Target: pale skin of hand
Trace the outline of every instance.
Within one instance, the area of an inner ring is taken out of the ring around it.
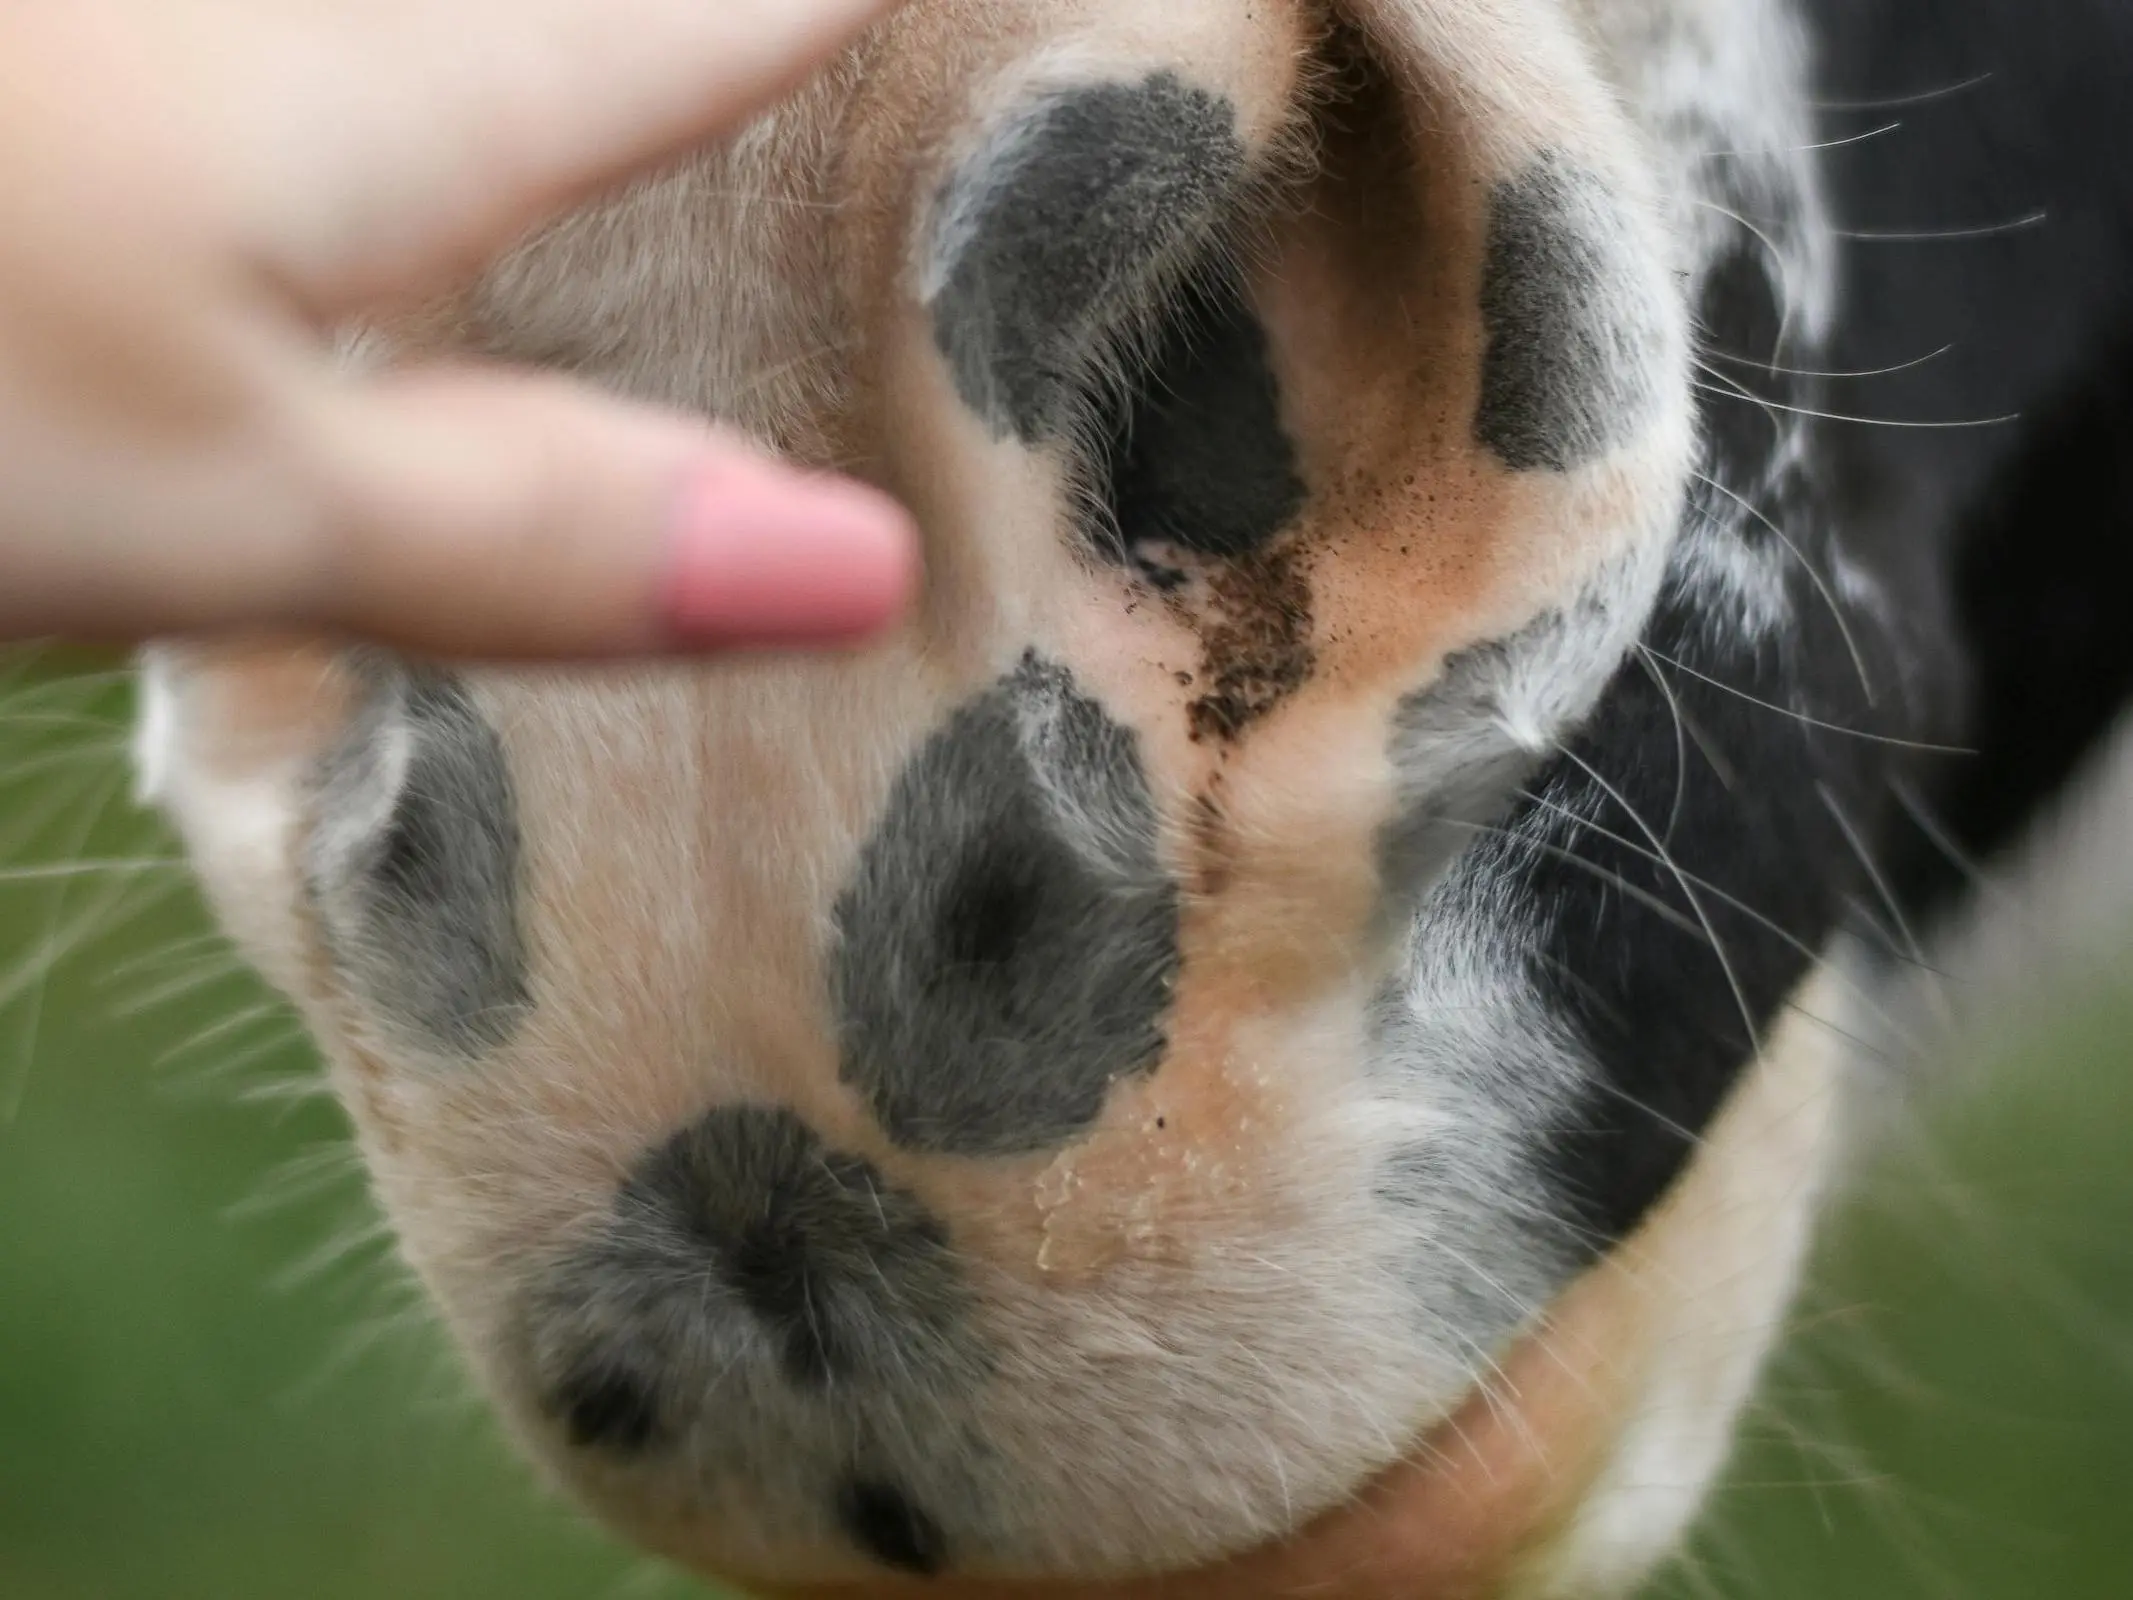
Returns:
[[[435,294],[572,202],[731,128],[792,87],[894,0],[68,0],[0,8],[0,631],[0,639],[56,635],[105,642],[259,629],[339,632],[438,654],[508,659],[634,656],[753,643],[821,643],[862,635],[894,620],[914,585],[915,537],[902,511],[869,490],[780,468],[699,421],[624,405],[555,377],[466,366],[359,377],[334,362],[331,329]],[[1583,1365],[1546,1337],[1511,1362],[1512,1410],[1479,1402],[1357,1501],[1281,1547],[1204,1574],[1114,1587],[876,1586],[865,1593],[959,1600],[1245,1600],[1309,1594],[1345,1600],[1464,1600],[1490,1591],[1510,1550],[1559,1511],[1572,1481],[1562,1451],[1605,1411]],[[1578,1351],[1610,1344],[1603,1305],[1586,1315]]]
[[[0,639],[55,635],[115,644],[168,633],[316,629],[457,656],[568,658],[836,640],[884,626],[911,591],[917,543],[904,513],[870,490],[777,467],[699,421],[626,406],[560,379],[466,365],[360,377],[334,361],[333,328],[430,297],[577,199],[725,132],[793,86],[895,0],[70,0],[0,6]]]

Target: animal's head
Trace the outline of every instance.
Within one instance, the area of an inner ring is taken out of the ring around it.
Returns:
[[[1805,560],[1798,434],[1785,415],[1698,406],[1697,341],[1743,360],[1808,346],[1824,311],[1794,40],[1752,1],[1590,7],[1562,0],[920,0],[805,95],[732,145],[548,235],[385,346],[408,357],[456,347],[551,364],[739,422],[799,458],[857,471],[907,500],[925,527],[928,582],[908,627],[864,653],[629,674],[457,673],[310,645],[168,650],[152,663],[142,759],[230,928],[315,1025],[407,1253],[512,1426],[560,1479],[632,1535],[703,1569],[793,1586],[912,1574],[1098,1577],[1202,1564],[1289,1534],[1412,1453],[1446,1464],[1444,1543],[1474,1573],[1597,1594],[1637,1573],[1694,1506],[1786,1296],[1829,1122],[1820,1042],[1787,1011],[1833,918],[1828,807],[1858,757],[1745,698],[1837,715],[1849,663]]]

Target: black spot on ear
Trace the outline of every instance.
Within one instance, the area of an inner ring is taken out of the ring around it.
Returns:
[[[321,766],[314,800],[319,821],[307,845],[307,877],[330,954],[345,978],[379,1014],[429,1046],[472,1057],[507,1041],[530,1004],[518,907],[521,846],[516,797],[501,742],[459,680],[441,672],[406,670],[378,656],[359,667],[374,684],[342,743]]]
[[[1293,444],[1285,428],[1266,335],[1234,270],[1220,270],[1206,281],[1193,280],[1169,303],[1146,360],[1124,391],[1108,398],[1109,415],[1102,420],[1106,502],[1116,527],[1097,530],[1103,553],[1131,555],[1162,573],[1151,543],[1228,560],[1257,553],[1296,520],[1307,496]]]
[[[1248,165],[1233,104],[1161,71],[1136,84],[1100,83],[1051,94],[1030,106],[953,174],[938,202],[926,292],[937,342],[963,398],[1001,436],[1037,444],[1057,434],[1068,398],[1084,385],[1090,359],[1127,309],[1136,287],[1203,242],[1234,199]]]
[[[941,1526],[894,1486],[868,1479],[855,1479],[840,1487],[836,1497],[837,1520],[857,1547],[890,1569],[922,1576],[938,1576],[947,1564],[946,1540]]]
[[[1481,303],[1487,346],[1474,433],[1512,470],[1573,471],[1631,437],[1648,419],[1660,393],[1653,355],[1660,342],[1656,309],[1647,304],[1627,227],[1602,182],[1557,155],[1549,155],[1492,191]]]
[[[1115,1080],[1154,1069],[1166,1048],[1162,1026],[1179,966],[1177,890],[1158,859],[1156,815],[1134,737],[1076,690],[1068,673],[1035,660],[958,712],[924,747],[894,787],[885,814],[836,910],[838,938],[831,969],[845,1080],[865,1095],[890,1136],[907,1148],[971,1155],[1015,1154],[1051,1147],[1081,1134],[1098,1118]]]
[[[648,1383],[614,1363],[591,1361],[572,1370],[550,1398],[551,1408],[563,1419],[571,1442],[576,1448],[635,1454],[653,1443],[662,1432],[657,1398]]]

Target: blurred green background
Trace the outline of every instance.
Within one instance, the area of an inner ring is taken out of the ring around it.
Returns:
[[[330,1105],[319,1100],[296,1029],[212,940],[160,831],[130,807],[121,757],[125,683],[0,659],[0,1596],[7,1600],[563,1600],[618,1600],[703,1593],[616,1548],[539,1494],[507,1455],[392,1268]],[[1880,1161],[1827,1239],[1817,1277],[1728,1486],[1664,1600],[2078,1600],[2133,1592],[2133,956],[2120,955],[2051,1004],[2052,1025],[1994,1047],[1978,1086],[1943,1100]]]

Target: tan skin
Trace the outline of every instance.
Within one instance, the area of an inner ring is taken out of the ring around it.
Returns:
[[[894,6],[893,0],[345,0],[292,8],[265,0],[71,0],[0,11],[0,500],[0,639],[53,635],[95,642],[270,628],[324,629],[460,657],[592,657],[858,637],[894,619],[913,585],[914,538],[902,512],[863,489],[793,474],[693,421],[624,406],[550,377],[458,367],[363,379],[336,366],[324,328],[419,299],[589,192],[737,124]],[[1552,1326],[1509,1359],[1500,1383],[1354,1502],[1277,1548],[1205,1573],[1120,1586],[873,1585],[866,1595],[935,1600],[1252,1600],[1282,1596],[1459,1600],[1491,1594],[1519,1553],[1567,1512],[1595,1466],[1618,1392],[1600,1356],[1634,1345],[1631,1304],[1604,1268],[1565,1299]]]

